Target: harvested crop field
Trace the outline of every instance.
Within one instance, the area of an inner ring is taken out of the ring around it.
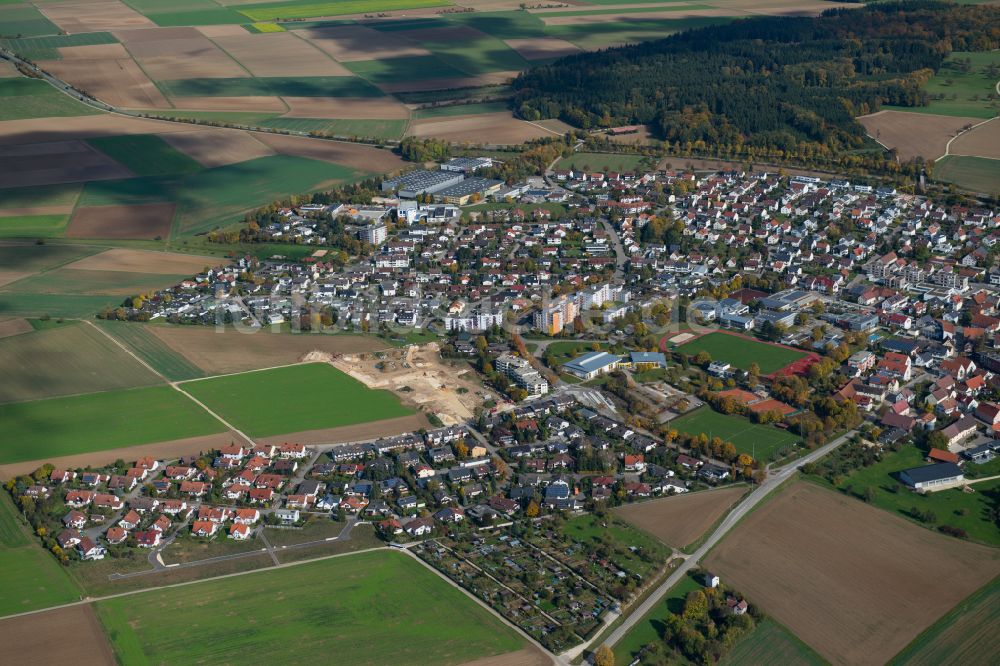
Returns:
[[[68,269],[102,271],[119,271],[137,273],[193,275],[209,267],[220,265],[225,262],[216,257],[120,248],[113,248],[68,264],[64,268]]]
[[[4,78],[15,77],[20,76],[15,66],[9,61],[4,60],[0,62],[0,78]]]
[[[97,467],[104,466],[118,459],[133,460],[146,456],[151,456],[159,460],[187,456],[192,456],[230,444],[244,442],[244,438],[234,431],[227,431],[214,434],[173,440],[155,443],[63,456],[51,456],[41,459],[0,465],[0,481],[30,473],[46,463],[50,463],[60,468],[69,469],[92,466]]]
[[[257,443],[280,445],[289,442],[293,442],[308,445],[346,443],[371,440],[382,437],[389,437],[430,427],[429,422],[423,414],[418,413],[413,415],[389,418],[360,424],[282,434],[270,437],[256,438]]]
[[[210,375],[230,373],[295,363],[311,352],[317,351],[329,354],[368,352],[385,349],[389,346],[382,340],[372,337],[341,335],[301,334],[283,334],[260,331],[245,334],[232,329],[221,331],[206,327],[154,325],[148,328],[168,346]]]
[[[956,155],[1000,159],[1000,121],[993,119],[964,134],[953,142],[949,149],[949,154]]]
[[[351,76],[350,71],[324,54],[308,42],[289,32],[246,34],[230,37],[217,37],[213,41],[237,60],[255,76],[263,77],[310,76]]]
[[[176,206],[172,202],[130,205],[78,207],[71,218],[65,236],[69,238],[138,239],[148,239],[165,238],[170,234],[171,224]]]
[[[539,649],[533,646],[528,647],[517,651],[499,655],[481,658],[462,664],[462,666],[550,666],[552,660]]]
[[[281,154],[319,160],[373,173],[388,173],[400,170],[405,167],[407,163],[390,151],[355,143],[333,141],[275,134],[258,134],[257,138],[262,142]]]
[[[534,139],[554,136],[555,133],[521,120],[516,119],[508,112],[498,112],[485,114],[416,120],[411,123],[407,131],[407,136],[430,137],[457,142],[470,141],[478,143],[485,141],[492,144],[515,144]]]
[[[169,108],[169,103],[135,61],[128,56],[119,44],[108,45],[71,47],[78,50],[89,49],[107,49],[113,47],[122,51],[122,56],[100,56],[86,57],[78,52],[72,59],[40,61],[38,65],[55,76],[68,82],[110,105],[128,108]]]
[[[697,540],[739,500],[747,489],[743,487],[731,487],[717,490],[711,490],[623,505],[614,509],[615,514],[633,525],[655,536],[666,544],[681,549]]]
[[[95,32],[119,30],[132,28],[155,27],[154,23],[138,12],[118,0],[70,0],[63,2],[42,4],[41,10],[50,20],[67,33]]]
[[[0,620],[0,641],[4,646],[5,659],[9,663],[26,664],[37,663],[41,664],[72,663],[81,666],[113,666],[117,663],[110,645],[91,605],[87,604],[50,610],[43,613]]]
[[[4,269],[0,269],[0,287],[22,279],[30,275],[30,272],[14,271]]]
[[[222,96],[214,97],[184,96],[173,98],[173,102],[178,109],[197,111],[229,111],[252,112],[271,112],[282,113],[287,111],[287,105],[277,96],[254,96],[238,97]]]
[[[243,131],[226,129],[201,129],[188,132],[177,132],[161,137],[166,143],[189,156],[203,166],[209,168],[242,162],[276,154],[273,150],[256,139],[252,134]]]
[[[409,110],[401,103],[390,98],[333,98],[311,97],[283,97],[291,110],[283,117],[296,118],[362,119],[408,119]]]
[[[29,144],[50,143],[56,142],[69,143],[69,140],[113,135],[134,134],[162,134],[181,131],[191,131],[189,125],[107,114],[97,114],[70,118],[60,117],[36,118],[5,121],[0,121],[0,146],[19,146]],[[0,149],[0,175],[3,165],[4,149]]]
[[[519,72],[512,70],[482,74],[477,76],[421,79],[380,83],[377,86],[386,93],[419,92],[468,88],[507,83],[518,76]]]
[[[98,180],[126,178],[132,175],[126,168],[82,141],[71,140],[0,147],[0,187],[18,187]],[[71,122],[64,119],[57,119],[65,125]]]
[[[554,38],[534,38],[532,39],[512,39],[504,40],[504,43],[524,58],[528,60],[539,60],[557,58],[581,52],[579,47],[565,40]]]
[[[373,29],[358,25],[306,29],[299,32],[321,50],[341,62],[348,62],[431,55],[429,51],[421,46],[408,40],[395,38],[387,39],[385,34]]]
[[[802,481],[782,490],[779,495],[752,513],[709,554],[705,564],[834,664],[883,664],[944,613],[1000,572],[1000,551],[933,533],[873,507]]]
[[[131,59],[130,55],[124,47],[119,43],[111,43],[109,44],[101,44],[59,47],[56,49],[61,59],[68,60],[82,59],[86,60],[103,59],[107,58],[114,59]]]
[[[620,21],[627,22],[663,19],[680,22],[681,19],[700,17],[733,17],[733,12],[729,10],[712,8],[702,9],[660,9],[647,11],[624,11],[620,13],[614,13],[575,15],[544,14],[540,16],[546,26],[572,26],[591,25],[595,23],[614,22]]]
[[[27,333],[34,330],[30,323],[26,319],[20,318],[14,318],[0,321],[0,339],[15,336],[23,333]]]
[[[919,156],[932,160],[944,155],[947,142],[957,134],[962,128],[980,123],[981,119],[884,110],[858,119],[869,135],[890,148],[895,148],[902,159],[910,159]]]
[[[237,78],[250,76],[243,68],[221,49],[194,28],[181,27],[115,31],[115,34],[151,78],[158,81],[206,78]]]

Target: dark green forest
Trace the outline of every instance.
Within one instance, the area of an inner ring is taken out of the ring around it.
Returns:
[[[515,82],[514,110],[523,119],[559,118],[583,130],[641,123],[679,150],[753,156],[760,155],[824,159],[865,147],[865,134],[855,117],[876,111],[884,104],[918,106],[928,103],[921,88],[952,50],[986,50],[1000,47],[1000,7],[962,5],[916,0],[908,2],[871,4],[859,9],[832,9],[817,17],[760,17],[680,33],[661,40],[567,57],[526,71]]]

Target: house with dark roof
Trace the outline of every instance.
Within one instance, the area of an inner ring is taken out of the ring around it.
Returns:
[[[964,474],[957,464],[945,462],[902,470],[899,474],[899,480],[913,489],[924,492],[932,492],[954,487],[965,483]]]

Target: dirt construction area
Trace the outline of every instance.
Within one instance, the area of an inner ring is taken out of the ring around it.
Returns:
[[[482,405],[489,392],[479,384],[472,369],[449,361],[442,360],[436,342],[424,345],[372,354],[353,354],[334,357],[331,364],[370,387],[388,389],[402,398],[406,402],[430,409],[448,426],[471,419],[476,408]]]
[[[965,127],[980,123],[980,119],[894,111],[881,111],[874,114],[857,118],[870,136],[889,148],[895,148],[901,159],[907,160],[919,156],[932,160],[944,155],[948,141]]]
[[[686,494],[643,502],[624,505],[613,510],[621,518],[656,537],[671,547],[682,548],[694,542],[700,537],[736,503],[748,490],[744,487],[732,487]]]
[[[79,666],[113,666],[117,663],[104,631],[91,606],[87,604],[75,606],[7,619],[0,621],[0,643],[4,644],[5,664],[42,664],[73,663]]]
[[[752,513],[708,555],[704,565],[718,574],[833,664],[884,664],[933,622],[1000,572],[1000,550],[968,543],[927,530],[862,502],[802,481],[789,487]]]

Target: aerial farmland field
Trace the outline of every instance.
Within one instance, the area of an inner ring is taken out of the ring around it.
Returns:
[[[708,491],[690,493],[621,505],[613,510],[616,515],[627,522],[655,536],[668,545],[677,548],[684,548],[699,538],[747,492],[745,485]]]
[[[0,464],[44,459],[213,434],[226,431],[225,427],[181,393],[165,385],[141,388],[118,390],[0,405]]]
[[[409,415],[414,411],[402,406],[398,398],[389,391],[371,389],[328,364],[311,363],[186,382],[181,387],[251,437],[263,437],[306,430],[331,428]]]
[[[293,649],[296,661],[324,660],[334,653],[338,662],[354,664],[462,664],[476,659],[520,650],[525,642],[496,618],[417,562],[398,552],[380,551],[339,557],[277,570],[271,570],[99,602],[96,607],[118,657],[124,663],[145,663],[149,661],[227,663],[235,652],[250,653],[261,662],[287,661]],[[198,641],[177,641],[177,635],[193,625],[198,626]]]

